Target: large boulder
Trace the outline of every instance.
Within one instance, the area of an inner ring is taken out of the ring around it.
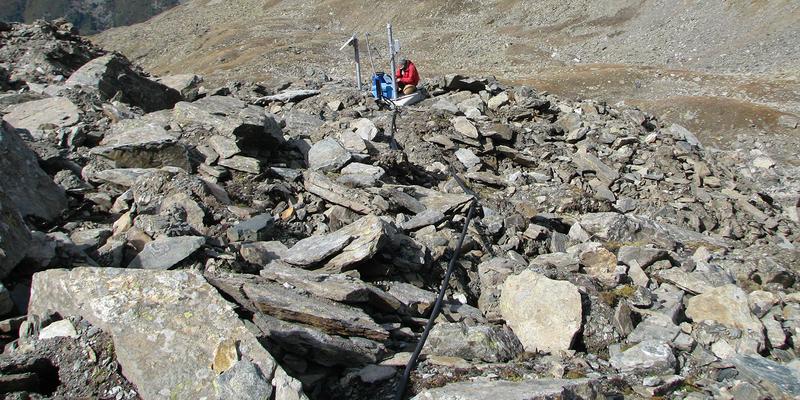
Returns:
[[[741,330],[744,337],[749,337],[763,345],[764,339],[764,328],[760,320],[751,312],[748,295],[744,290],[732,284],[710,289],[688,300],[686,311],[686,316],[690,318],[696,323],[704,321],[712,321],[728,328]]]
[[[500,300],[500,312],[520,341],[527,352],[555,352],[569,349],[581,327],[582,317],[581,297],[576,286],[569,282],[553,280],[527,269],[518,275],[509,276],[504,282]]]
[[[191,103],[183,102],[176,104],[173,113],[174,120],[188,131],[199,130],[236,140],[239,149],[246,149],[250,150],[265,146],[274,146],[283,141],[282,131],[274,115],[266,113],[263,108],[250,105],[236,98],[224,96],[210,96]]]
[[[58,97],[44,99],[26,102],[11,106],[7,109],[8,113],[4,118],[9,125],[18,130],[24,130],[31,139],[40,140],[45,138],[45,131],[68,127],[72,126],[78,123],[80,119],[80,111],[76,105],[67,98]]]
[[[0,172],[0,186],[5,192],[9,200],[24,217],[32,216],[49,221],[56,219],[67,206],[67,200],[63,189],[56,185],[50,177],[40,168],[36,156],[16,133],[0,124]],[[7,173],[12,170],[15,173]]]
[[[118,54],[109,54],[90,61],[72,74],[65,84],[70,87],[77,86],[95,89],[105,99],[111,99],[119,94],[121,101],[141,108],[147,112],[151,112],[171,108],[182,99],[181,94],[175,90],[148,78],[139,73],[125,57]]]
[[[270,383],[280,370],[275,361],[238,317],[229,303],[198,273],[190,271],[165,271],[88,268],[79,268],[72,270],[51,270],[34,274],[29,310],[31,314],[44,315],[52,311],[64,315],[79,315],[111,335],[123,374],[135,385],[143,399],[210,399],[225,398],[233,374],[238,381],[257,382],[256,386],[248,388],[268,396],[281,387],[276,383]],[[242,369],[250,370],[250,376],[241,376]],[[282,398],[283,393],[277,392],[275,398]]]
[[[111,130],[104,138],[98,147],[93,148],[91,153],[109,160],[113,162],[115,168],[155,168],[165,166],[172,166],[181,168],[188,171],[191,169],[188,152],[185,146],[178,142],[176,137],[157,124],[144,120],[124,120],[112,126]]]

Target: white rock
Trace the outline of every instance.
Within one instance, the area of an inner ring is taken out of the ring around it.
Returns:
[[[356,120],[351,123],[351,128],[355,129],[355,131],[362,139],[370,141],[374,140],[377,135],[379,131],[378,129],[371,120],[364,118]]]
[[[481,162],[480,158],[475,155],[471,150],[462,148],[456,151],[455,154],[456,158],[468,169],[480,164]]]
[[[40,340],[55,338],[60,337],[65,337],[76,338],[79,336],[77,333],[75,328],[72,323],[68,320],[61,320],[53,323],[42,329],[38,336]]]
[[[460,116],[452,119],[451,121],[455,130],[459,133],[469,138],[478,139],[480,136],[478,131],[476,127],[466,117]]]
[[[581,327],[582,315],[581,297],[576,286],[569,282],[553,280],[527,269],[518,275],[508,277],[503,286],[500,301],[500,312],[519,339],[526,351],[531,352],[539,351],[552,352],[570,349],[576,334]]]

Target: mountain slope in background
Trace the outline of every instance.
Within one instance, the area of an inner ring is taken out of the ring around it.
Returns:
[[[92,34],[112,27],[129,25],[144,21],[153,16],[179,4],[181,0],[0,0],[0,20],[12,22],[30,22],[37,19],[52,19],[64,17],[71,22],[84,34]]]
[[[470,0],[406,2],[351,0],[190,0],[141,24],[106,31],[93,38],[105,48],[121,52],[159,75],[193,72],[203,74],[211,85],[233,80],[293,80],[308,75],[353,79],[352,52],[337,50],[354,31],[360,34],[365,71],[370,71],[364,34],[369,32],[376,70],[386,70],[386,22],[393,21],[396,38],[403,42],[402,54],[414,60],[424,78],[443,74],[490,75],[574,98],[591,98],[637,105],[698,132],[707,141],[725,145],[740,133],[789,133],[777,122],[784,113],[800,115],[800,27],[800,2],[793,0],[736,0],[717,2],[646,0]]]

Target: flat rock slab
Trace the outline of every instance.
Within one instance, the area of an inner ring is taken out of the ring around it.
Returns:
[[[233,309],[201,275],[191,271],[161,271],[106,268],[77,268],[72,270],[51,270],[34,274],[29,313],[42,315],[52,310],[62,315],[79,315],[111,335],[123,374],[136,386],[143,399],[214,399],[221,395],[214,390],[219,374],[212,369],[219,348],[225,343],[235,343],[238,357],[251,360],[269,383],[278,369],[274,360],[237,316]],[[259,388],[267,393],[274,392],[272,385]]]
[[[553,352],[569,350],[582,323],[582,307],[580,294],[576,286],[569,282],[553,280],[529,270],[525,270],[521,274],[510,276],[505,280],[500,299],[500,312],[528,352],[542,351]]]
[[[618,171],[603,163],[600,159],[593,155],[588,153],[579,151],[573,155],[572,160],[579,170],[595,172],[598,178],[606,184],[610,184],[619,178],[619,174]]]
[[[310,325],[330,335],[359,336],[374,340],[383,341],[389,337],[389,333],[374,321],[362,310],[325,299],[298,293],[283,286],[255,276],[227,274],[207,276],[211,283],[232,297],[243,306],[253,312],[266,314],[282,320]]]
[[[233,97],[225,96],[210,96],[191,103],[181,102],[176,104],[173,111],[173,115],[178,124],[197,126],[217,134],[231,138],[238,138],[245,139],[251,144],[262,144],[271,145],[282,142],[281,128],[274,116],[265,112],[263,108],[250,105]]]
[[[148,112],[171,108],[183,98],[178,91],[143,76],[133,70],[131,64],[125,57],[118,54],[109,54],[90,61],[73,73],[64,84],[69,87],[79,86],[96,89],[104,99],[111,99],[121,93],[121,101],[141,108]]]
[[[375,286],[367,283],[357,278],[343,274],[328,274],[311,271],[289,266],[281,262],[273,262],[260,271],[260,275],[269,280],[281,284],[287,284],[309,292],[317,296],[334,301],[352,304],[367,304],[385,311],[394,312],[400,310],[403,304],[399,300]]]
[[[666,375],[674,373],[677,363],[676,358],[669,344],[655,340],[646,340],[622,352],[612,355],[609,360],[612,366],[621,372],[626,373],[634,373],[646,375]]]
[[[253,321],[266,337],[278,343],[285,348],[293,350],[323,366],[340,366],[357,367],[376,362],[386,351],[385,347],[379,343],[368,339],[357,337],[348,338],[334,335],[330,335],[308,326],[296,323],[288,322],[263,314],[254,314]]]
[[[313,170],[334,172],[339,170],[350,161],[351,155],[339,142],[332,138],[328,137],[314,144],[308,152],[308,160],[309,168]]]
[[[9,202],[20,212],[23,217],[34,216],[50,221],[60,216],[61,212],[67,207],[67,199],[64,190],[53,182],[51,178],[40,168],[36,155],[17,134],[0,123],[0,172],[0,186],[5,192]]]
[[[375,215],[368,215],[330,234],[310,237],[302,240],[295,244],[289,251],[289,255],[283,259],[286,263],[313,269],[324,262],[323,270],[330,272],[343,272],[353,265],[371,258],[387,243],[388,224]]]
[[[333,181],[320,172],[312,171],[306,171],[304,174],[304,185],[305,189],[331,203],[340,205],[361,214],[367,214],[373,211],[371,195],[362,190],[349,188],[346,186]]]
[[[452,383],[439,388],[426,390],[411,399],[413,400],[527,400],[572,399],[597,399],[598,396],[594,381],[587,379],[568,380],[564,379],[543,379],[541,380],[527,380],[518,382],[504,381],[474,382],[464,382]]]
[[[60,97],[53,97],[40,100],[27,102],[9,107],[7,111],[9,113],[3,117],[13,128],[27,130],[33,139],[40,140],[44,138],[43,131],[73,126],[79,122],[80,118],[80,111],[76,105],[66,98]]]
[[[287,102],[295,102],[311,97],[318,95],[321,92],[318,90],[309,90],[304,89],[300,90],[289,90],[275,95],[267,96],[257,99],[254,103],[261,105],[277,101],[286,103]]]
[[[173,237],[161,238],[146,244],[143,250],[129,263],[128,268],[159,269],[165,270],[171,268],[188,257],[200,248],[205,242],[205,238],[197,236],[181,236],[179,237]]]
[[[176,137],[157,124],[136,120],[124,120],[112,126],[111,132],[105,137],[98,147],[92,149],[91,154],[104,157],[114,162],[114,168],[156,168],[166,166],[178,167],[188,171],[191,170],[187,148],[177,141]]]
[[[738,355],[731,360],[739,373],[739,377],[752,383],[752,384],[761,386],[777,399],[795,399],[800,397],[800,373],[793,369],[758,355]]]

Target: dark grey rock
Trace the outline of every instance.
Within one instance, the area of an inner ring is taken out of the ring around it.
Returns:
[[[733,358],[731,361],[739,372],[739,377],[755,385],[762,387],[777,398],[796,398],[800,397],[800,373],[793,369],[758,355],[746,355],[740,354]]]
[[[249,360],[243,359],[235,363],[231,368],[224,372],[215,379],[215,386],[216,392],[220,399],[260,400],[269,398],[272,394],[273,388],[271,382],[264,375],[258,366]]]
[[[274,220],[272,216],[268,214],[262,214],[238,223],[227,230],[227,237],[232,242],[248,241],[249,242],[265,240],[274,224]]]
[[[314,144],[308,152],[308,158],[309,168],[313,170],[326,171],[338,171],[343,167],[351,160],[352,156],[339,142],[334,139],[329,137],[322,140]]]
[[[435,325],[430,334],[424,351],[430,354],[458,357],[468,360],[491,362],[505,362],[514,358],[523,351],[522,345],[508,326],[482,325],[467,325],[463,323],[439,323]]]
[[[204,244],[206,239],[204,237],[190,236],[181,236],[179,237],[173,237],[161,238],[146,244],[144,248],[129,264],[127,268],[160,269],[166,270],[173,267],[195,252]]]

